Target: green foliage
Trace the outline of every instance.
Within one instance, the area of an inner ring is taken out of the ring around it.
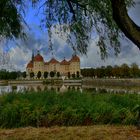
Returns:
[[[69,71],[68,73],[68,77],[70,80],[71,75]]]
[[[19,74],[19,72],[14,71],[10,72],[5,70],[1,70],[0,73],[0,79],[3,80],[10,80],[8,79],[13,80],[17,79],[20,75]]]
[[[135,78],[140,76],[140,71],[138,65],[135,63],[134,62],[131,66],[131,74],[134,78],[135,76]]]
[[[98,46],[99,46],[101,53],[101,57],[104,58],[106,57],[109,50],[113,48],[116,55],[120,52],[120,46],[119,37],[123,36],[117,26],[114,20],[113,21],[112,8],[111,1],[109,0],[87,0],[89,1],[83,0],[78,1],[72,0],[49,0],[41,6],[43,11],[44,9],[44,13],[45,19],[41,21],[44,21],[48,29],[49,41],[49,46],[52,47],[52,42],[51,40],[52,36],[51,29],[56,28],[57,33],[62,37],[66,38],[67,43],[75,50],[73,51],[78,51],[83,54],[85,54],[87,50],[88,45],[92,35],[97,34],[99,38],[96,41]],[[133,5],[133,0],[126,0],[126,5],[131,6],[129,5]],[[39,4],[40,0],[33,2],[37,5]]]
[[[75,78],[76,76],[74,72],[72,75],[72,78]]]
[[[37,74],[37,78],[40,79],[41,78],[41,74],[40,70]]]
[[[1,0],[0,3],[0,36],[8,38],[16,38],[25,34],[22,31],[22,27],[25,23],[21,15],[26,14],[27,9],[26,11],[25,7],[27,8],[26,4],[32,2],[33,6],[37,12],[41,11],[41,14],[44,13],[44,19],[40,20],[44,23],[40,23],[40,25],[44,25],[47,29],[49,38],[48,40],[48,44],[52,49],[52,29],[56,28],[56,32],[60,35],[65,38],[67,43],[75,50],[73,51],[78,51],[83,54],[87,53],[87,48],[92,35],[95,34],[99,37],[96,41],[100,49],[102,58],[106,58],[108,50],[113,49],[117,55],[120,51],[120,46],[119,37],[122,35],[116,24],[113,19],[112,13],[112,9],[111,0],[82,0],[78,1],[72,0],[45,0],[44,4],[39,8],[39,5],[43,2],[40,0],[22,1],[20,0],[16,1],[16,0],[10,1],[12,0]],[[125,0],[127,7],[133,5],[133,0]]]
[[[25,34],[22,31],[22,24],[21,24],[23,21],[21,15],[21,14],[18,9],[18,5],[20,7],[21,2],[19,0],[19,3],[18,3],[14,0],[13,1],[9,0],[1,0],[0,3],[0,8],[1,6],[0,11],[0,33],[1,37],[6,38],[12,38],[16,37],[17,38],[22,36]]]
[[[33,78],[35,76],[33,71],[32,73],[31,71],[30,76],[30,78]]]
[[[26,72],[23,72],[22,74],[23,78],[26,78],[27,74],[26,76]]]
[[[60,76],[60,72],[57,72],[56,74],[59,79]]]
[[[80,74],[78,70],[76,73],[76,77],[79,78],[80,76]]]
[[[48,72],[46,70],[44,73],[44,78],[46,79],[48,76]]]
[[[50,72],[50,77],[54,77],[55,76],[55,72],[53,71]]]
[[[133,125],[137,123],[138,116],[136,106],[140,106],[140,94],[105,94],[83,93],[71,91],[63,94],[58,94],[54,92],[48,91],[40,92],[42,91],[38,92],[18,93],[5,94],[0,96],[0,127],[5,128],[23,127],[30,126],[36,126],[34,127],[44,126],[46,127],[55,125],[64,126],[82,125],[101,124],[128,124]]]
[[[124,78],[139,78],[140,76],[140,70],[137,64],[134,63],[130,66],[126,65],[128,64],[123,64],[120,66],[113,66],[115,67],[109,66],[105,67],[103,66],[99,68],[93,69],[95,68],[82,69],[81,72],[82,76],[85,77],[92,77],[105,78],[109,77]]]

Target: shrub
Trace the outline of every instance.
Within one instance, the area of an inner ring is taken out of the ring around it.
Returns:
[[[136,124],[138,117],[136,111],[134,111],[134,107],[140,104],[140,95],[136,94],[131,95],[129,94],[111,94],[105,93],[99,94],[82,93],[74,91],[70,91],[63,94],[59,94],[54,92],[48,91],[44,91],[34,92],[30,92],[20,93],[12,93],[8,94],[0,95],[0,127],[5,128],[32,126],[36,127],[43,126],[51,126],[55,125],[64,126],[82,125],[101,124],[128,124],[132,125]]]

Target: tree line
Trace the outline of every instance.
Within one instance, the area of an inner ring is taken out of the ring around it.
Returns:
[[[121,66],[114,65],[116,66],[109,66],[111,65],[104,67],[106,66],[104,66],[97,68],[87,68],[81,69],[81,74],[83,77],[87,77],[102,78],[139,78],[140,76],[140,70],[139,66],[135,63],[134,63],[130,66],[126,64],[122,64]]]
[[[76,74],[70,74],[70,72],[69,71],[67,75],[69,79],[72,78],[79,78],[80,76],[85,77],[103,78],[140,78],[140,70],[139,66],[135,63],[134,63],[130,66],[126,64],[122,64],[121,66],[114,65],[116,66],[111,66],[109,65],[105,67],[106,66],[102,66],[97,68],[85,68],[81,69],[81,73],[77,71]],[[27,76],[26,72],[14,71],[10,72],[5,70],[0,70],[0,80],[14,80],[20,78],[26,78]],[[43,77],[45,79],[49,77],[55,77],[59,78],[61,76],[60,72],[56,72],[52,71],[50,73],[46,71],[43,74],[40,72],[37,73],[36,77],[39,79]],[[30,78],[34,78],[35,76],[35,75],[32,71],[29,76]]]
[[[49,77],[53,77],[51,78],[56,77],[58,78],[62,76],[60,73],[61,72],[49,71],[51,72],[44,71],[46,72],[42,73],[39,71],[36,76],[36,78],[41,79],[39,78],[44,78],[45,79]],[[79,78],[80,77],[80,73],[78,70],[77,72],[72,74],[69,72],[68,71],[67,76],[70,80],[70,78]],[[30,78],[35,78],[35,76],[34,72],[31,72],[29,75]],[[23,74],[23,78],[26,78],[27,76],[26,72],[23,72],[22,76]]]
[[[60,72],[56,72],[52,71],[50,73],[46,71],[42,74],[40,71],[39,71],[36,76],[39,80],[41,77],[42,77],[46,79],[47,78],[50,76],[51,77],[57,76],[59,79],[60,75]],[[29,75],[30,78],[34,78],[35,76],[34,72],[31,72]],[[26,78],[27,76],[25,71],[23,74],[23,78]]]
[[[23,72],[17,71],[11,71],[11,72],[4,70],[0,70],[0,80],[14,80],[20,77],[21,77],[22,73]]]
[[[5,70],[0,70],[0,80],[13,80],[20,79],[24,78],[25,79],[27,78],[27,74],[25,70],[24,72],[18,71],[13,71],[11,72],[7,71],[4,69]],[[39,71],[36,76],[34,72],[32,72],[29,74],[29,78],[33,79],[35,78],[39,79],[42,78],[46,79],[46,78],[50,77],[54,78],[52,77],[56,77],[58,78],[62,76],[60,73],[61,72],[56,72],[52,71],[50,72],[44,71],[46,72],[42,73]],[[70,72],[67,73],[67,75],[69,79],[72,78],[79,78],[80,76],[80,72],[78,71],[77,70],[76,74],[70,74]]]

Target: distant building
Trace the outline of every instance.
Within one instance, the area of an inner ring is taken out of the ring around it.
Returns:
[[[27,65],[26,70],[28,76],[30,76],[30,73],[34,72],[34,77],[37,77],[37,73],[40,72],[41,72],[42,78],[45,71],[46,72],[50,73],[52,71],[56,73],[59,72],[61,76],[68,76],[68,73],[73,74],[77,74],[78,71],[80,74],[80,59],[77,55],[73,55],[71,59],[70,60],[66,60],[65,58],[60,62],[54,58],[53,57],[50,61],[46,62],[45,62],[43,57],[40,55],[39,50],[36,56],[32,55],[32,59],[30,61]]]

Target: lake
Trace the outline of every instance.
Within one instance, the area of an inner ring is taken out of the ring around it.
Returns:
[[[72,90],[83,92],[83,91],[99,93],[108,93],[106,92],[113,93],[139,93],[140,95],[140,86],[119,86],[121,85],[117,86],[118,85],[113,86],[109,85],[111,86],[100,84],[102,85],[90,84],[74,83],[66,83],[54,85],[52,84],[44,84],[38,83],[40,84],[33,83],[35,84],[13,84],[1,85],[0,88],[0,94],[5,93],[17,92],[34,91],[44,91],[49,90],[59,92],[63,92],[67,91]]]

